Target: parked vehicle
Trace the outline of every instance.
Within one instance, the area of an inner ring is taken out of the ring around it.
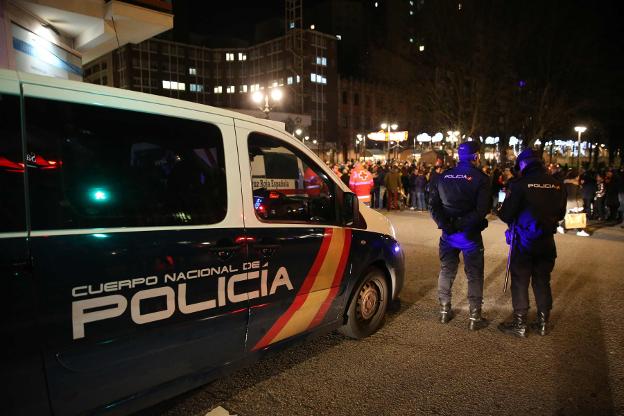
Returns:
[[[0,70],[0,190],[0,265],[5,307],[1,326],[8,352],[4,356],[5,414],[70,415],[88,413],[128,413],[201,385],[267,350],[311,334],[337,329],[354,338],[365,337],[381,327],[389,301],[396,298],[403,284],[404,258],[390,222],[382,215],[359,204],[356,197],[312,152],[284,131],[283,124],[189,102],[101,86]]]

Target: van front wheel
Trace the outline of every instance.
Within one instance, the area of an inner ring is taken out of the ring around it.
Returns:
[[[358,285],[350,302],[347,312],[347,320],[344,326],[339,329],[341,333],[351,338],[358,339],[366,337],[377,331],[383,324],[388,303],[389,294],[388,287],[384,274],[378,268],[370,268],[364,273],[364,277]]]

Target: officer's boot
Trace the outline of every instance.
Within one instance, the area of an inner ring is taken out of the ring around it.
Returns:
[[[547,335],[550,331],[551,327],[549,323],[549,316],[550,312],[548,311],[544,312],[538,311],[536,319],[530,326],[533,331],[542,336]]]
[[[451,303],[449,302],[447,303],[441,303],[440,306],[441,306],[440,311],[440,322],[445,324],[449,322],[453,319],[454,315],[451,307]]]
[[[502,332],[511,335],[513,335],[524,338],[528,337],[527,326],[527,315],[514,313],[511,321],[502,323],[498,325],[498,329]]]
[[[481,307],[470,307],[469,314],[469,330],[474,331],[481,329],[486,327],[489,323],[482,315]]]

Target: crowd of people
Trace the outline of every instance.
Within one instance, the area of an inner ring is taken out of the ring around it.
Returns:
[[[351,161],[341,164],[329,165],[341,179],[358,197],[364,203],[374,208],[389,210],[407,208],[418,211],[429,211],[429,196],[431,180],[452,166],[439,159],[434,164],[403,161]],[[564,183],[568,197],[568,212],[586,212],[588,220],[620,222],[624,219],[624,168],[579,169],[550,163],[547,167],[550,174]],[[505,191],[509,182],[516,176],[512,167],[484,165],[481,169],[491,180],[492,210],[498,205],[500,193]],[[558,232],[564,232],[562,226]]]

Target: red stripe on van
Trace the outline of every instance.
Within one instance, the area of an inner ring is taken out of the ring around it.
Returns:
[[[333,232],[334,231],[330,228],[324,230],[324,236],[323,240],[312,267],[309,272],[302,285],[293,302],[286,312],[278,318],[271,328],[253,348],[253,351],[263,348],[270,344],[273,338],[277,336],[298,309],[303,305],[316,278],[320,268],[327,254]]]
[[[350,228],[345,231],[345,241],[341,255],[341,259],[332,283],[332,287],[328,296],[312,321],[308,328],[309,329],[313,328],[321,323],[335,298],[340,287],[341,282],[343,279],[347,261],[349,257],[352,238],[352,234]]]

